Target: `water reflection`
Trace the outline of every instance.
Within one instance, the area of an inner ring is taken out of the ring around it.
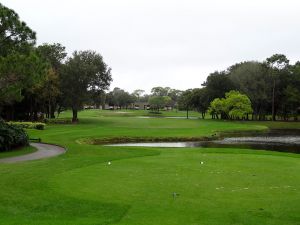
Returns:
[[[130,143],[112,144],[106,146],[121,146],[144,147],[155,147],[188,148],[198,147],[231,148],[238,148],[257,149],[279,151],[283,152],[287,152],[300,153],[300,132],[297,130],[273,130],[267,133],[250,133],[228,134],[223,136],[237,136],[235,137],[225,137],[221,140],[210,141],[188,142],[162,142],[140,143]]]

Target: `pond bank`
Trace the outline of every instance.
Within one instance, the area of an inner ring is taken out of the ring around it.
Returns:
[[[229,133],[224,133],[219,136],[208,138],[206,140],[186,141],[167,141],[169,142],[161,141],[156,141],[134,142],[122,142],[111,144],[105,145],[108,146],[147,147],[160,147],[183,148],[201,147],[210,148],[234,148],[253,149],[260,150],[258,149],[267,150],[278,151],[283,152],[300,153],[300,134],[299,130],[273,130],[266,132],[251,132]]]

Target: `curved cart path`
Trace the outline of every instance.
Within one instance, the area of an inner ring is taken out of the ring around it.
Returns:
[[[30,143],[30,145],[38,149],[37,150],[37,151],[33,153],[28,154],[19,156],[11,157],[0,159],[0,163],[12,163],[25,161],[41,159],[45,158],[52,157],[62,154],[66,152],[66,149],[62,147],[55,145],[40,143]]]

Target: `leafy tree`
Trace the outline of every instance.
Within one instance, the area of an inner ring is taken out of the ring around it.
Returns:
[[[184,91],[181,95],[178,101],[179,109],[183,109],[186,110],[186,116],[188,120],[189,116],[189,110],[193,107],[192,98],[192,89],[187,89],[189,90]]]
[[[37,55],[35,51],[31,51],[28,55],[20,54],[11,54],[4,57],[0,57],[0,104],[12,104],[13,102],[22,100],[23,97],[22,92],[23,89],[30,88],[42,79],[45,75],[48,67],[41,58]]]
[[[272,82],[272,120],[275,121],[276,119],[275,105],[276,89],[276,83],[278,82],[278,78],[282,72],[284,72],[287,68],[288,70],[289,61],[286,57],[285,55],[280,54],[276,54],[266,59],[265,63],[269,70],[269,74],[271,78]]]
[[[225,111],[231,119],[235,119],[246,118],[248,119],[248,114],[252,113],[253,111],[252,107],[251,106],[251,102],[247,95],[241,94],[240,92],[236,91],[231,91],[227,93],[226,94],[225,103],[226,111]]]
[[[95,108],[100,108],[100,106],[104,107],[106,100],[107,95],[106,94],[104,90],[96,90],[98,91],[94,91],[90,93],[90,102],[88,102],[89,104],[94,105],[97,107]]]
[[[252,61],[244,62],[235,65],[229,68],[229,77],[232,81],[237,90],[247,95],[251,100],[254,111],[254,116],[251,118],[257,118],[257,114],[261,118],[267,111],[269,103],[271,103],[268,92],[269,92],[269,80],[266,69],[263,64],[258,62]]]
[[[168,95],[171,99],[171,106],[173,107],[177,107],[178,105],[178,101],[183,92],[183,91],[176,89],[170,89],[168,93]]]
[[[60,82],[58,73],[52,68],[49,68],[47,72],[45,79],[36,87],[35,94],[37,94],[36,98],[41,104],[42,105],[47,105],[47,118],[54,118],[55,104],[59,95],[61,94],[60,86]]]
[[[277,107],[277,109],[284,120],[288,120],[290,116],[294,116],[294,120],[295,120],[299,119],[297,117],[299,112],[300,100],[300,63],[296,61],[295,65],[289,66],[288,72],[280,74],[278,81],[277,89],[279,93],[278,96],[276,103],[280,102],[279,103]]]
[[[129,94],[128,92],[124,91],[124,90],[117,87],[115,87],[113,91],[109,93],[107,100],[107,103],[110,105],[117,106],[121,108],[124,107],[128,108],[127,107],[134,102],[134,96]]]
[[[168,96],[152,96],[149,98],[149,102],[148,102],[152,109],[154,109],[158,111],[159,113],[159,110],[167,105],[171,102],[171,98]]]
[[[168,96],[169,93],[171,89],[170,87],[153,87],[151,90],[151,95],[156,96]]]
[[[140,99],[145,92],[144,90],[138,89],[136,90],[134,90],[132,94],[135,98],[137,102],[140,102]]]
[[[283,93],[285,101],[283,105],[286,113],[285,115],[289,114],[293,115],[295,120],[297,120],[297,111],[300,104],[300,90],[292,85],[288,85],[283,91]],[[287,115],[283,118],[286,120],[287,119]]]
[[[144,95],[140,97],[140,102],[148,102],[150,97],[150,95],[146,94],[144,94]]]
[[[47,61],[56,72],[60,69],[63,62],[67,55],[66,50],[65,52],[65,47],[60,44],[61,43],[57,43],[51,44],[45,43],[37,47],[37,51],[44,60]]]
[[[66,62],[62,72],[61,82],[63,97],[64,105],[72,108],[73,116],[72,121],[77,123],[78,119],[77,114],[89,96],[90,93],[101,90],[104,90],[108,88],[112,80],[111,73],[111,69],[105,64],[101,55],[93,51],[75,51],[72,56]]]
[[[240,92],[231,90],[233,91],[228,92],[225,94],[225,98],[217,98],[213,100],[210,104],[209,111],[213,117],[214,118],[215,116],[218,120],[218,115],[220,114],[221,115],[221,119],[228,119],[226,118],[235,119],[243,119],[248,118],[247,116],[248,114],[253,112],[250,99],[245,95],[240,93]]]
[[[201,113],[203,120],[205,117],[205,115],[207,110],[209,106],[209,97],[207,93],[207,89],[205,88],[195,88],[197,89],[193,89],[191,95],[191,104],[197,111]]]
[[[58,43],[50,44],[45,43],[37,47],[37,51],[43,60],[47,62],[51,68],[47,74],[47,76],[43,83],[42,87],[39,89],[42,95],[39,95],[41,103],[39,104],[43,104],[47,103],[48,107],[47,108],[48,113],[47,114],[48,117],[55,118],[54,113],[58,103],[61,92],[60,91],[60,75],[61,69],[63,62],[67,55],[65,51],[65,47]]]
[[[225,113],[227,111],[225,103],[225,99],[223,98],[219,99],[221,98],[215,98],[210,104],[209,109],[208,107],[208,112],[211,114],[213,119],[215,118],[219,119],[219,116],[217,115],[221,114],[221,119],[222,117]]]
[[[36,37],[35,32],[28,27],[24,21],[20,21],[18,14],[14,11],[4,6],[0,2],[0,81],[0,107],[5,105],[6,117],[14,111],[14,107],[12,107],[16,102],[21,101],[24,97],[24,93],[42,80],[47,72],[47,66],[37,53],[33,46],[34,46]],[[7,109],[11,107],[11,111]]]
[[[231,90],[235,89],[234,83],[231,80],[226,72],[219,72],[215,71],[217,72],[212,73],[208,76],[206,80],[202,85],[202,86],[206,87],[206,90],[209,97],[209,101],[211,101],[216,98],[221,98],[225,96],[225,93]]]
[[[6,56],[14,52],[23,52],[28,46],[32,46],[35,44],[36,36],[35,32],[28,27],[24,21],[20,21],[18,14],[13,10],[6,7],[0,3],[0,47],[1,45],[0,52],[0,56]]]
[[[170,97],[171,101],[167,104],[172,107],[178,106],[177,105],[178,99],[182,93],[182,91],[176,89],[172,89],[169,87],[153,87],[151,90],[151,95],[154,96],[166,96]]]

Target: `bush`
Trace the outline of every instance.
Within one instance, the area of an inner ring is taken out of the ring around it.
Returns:
[[[8,122],[8,124],[18,126],[22,128],[31,129],[44,130],[46,124],[45,123],[35,122],[14,122],[10,121],[12,122]]]
[[[28,137],[25,131],[19,126],[8,124],[2,121],[0,121],[0,152],[3,151],[7,151],[17,147],[28,145]]]

